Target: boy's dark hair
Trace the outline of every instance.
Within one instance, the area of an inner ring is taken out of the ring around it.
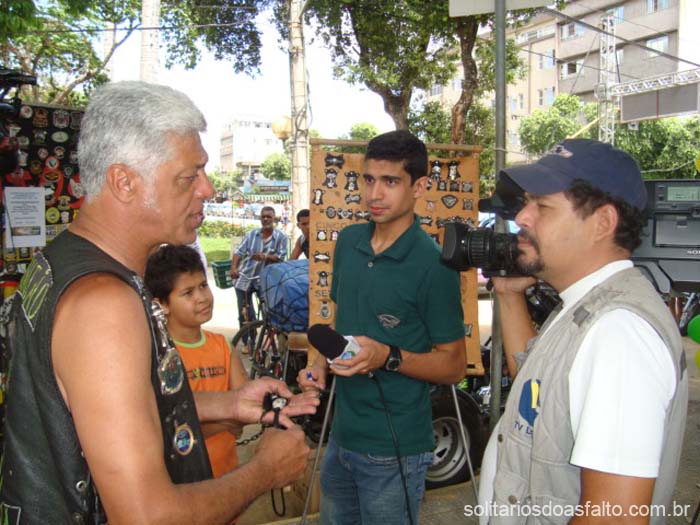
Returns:
[[[406,130],[396,130],[379,135],[375,137],[369,142],[365,156],[365,160],[374,159],[374,160],[403,161],[403,168],[411,177],[412,185],[418,179],[427,175],[427,170],[428,158],[426,146],[422,141]]]
[[[298,222],[304,217],[309,217],[310,215],[310,210],[308,209],[302,209],[297,213],[296,218],[297,222]]]
[[[156,299],[167,302],[169,296],[173,289],[176,278],[183,273],[190,273],[200,271],[206,275],[206,271],[203,266],[202,261],[197,251],[186,245],[163,245],[154,253],[148,259],[144,277],[144,283]]]
[[[617,210],[619,219],[615,234],[615,243],[632,253],[641,243],[641,233],[645,222],[642,212],[623,200],[618,198],[612,197],[601,190],[592,186],[589,182],[577,178],[571,185],[570,189],[564,192],[565,196],[572,202],[574,208],[581,218],[587,218],[597,209],[606,204],[612,204]]]

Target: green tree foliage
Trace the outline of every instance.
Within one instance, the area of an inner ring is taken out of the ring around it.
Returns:
[[[237,172],[222,171],[221,168],[207,174],[215,190],[217,197],[222,198],[230,197],[231,193],[237,189],[242,184],[242,180],[238,180],[242,174],[241,174],[240,170]]]
[[[581,114],[581,106],[580,99],[574,95],[560,94],[555,99],[553,103],[549,108],[536,110],[529,115],[522,118],[519,130],[520,141],[524,151],[532,155],[541,155],[563,139],[572,135],[583,126],[580,120],[584,118]]]
[[[408,128],[411,132],[422,140],[427,143],[432,143],[445,144],[450,143],[450,137],[451,117],[448,111],[444,108],[440,102],[436,101],[425,102],[421,100],[411,108],[408,117]]]
[[[82,105],[93,87],[108,80],[103,71],[115,49],[140,28],[141,0],[0,0],[0,34],[8,37],[0,40],[0,61],[7,67],[20,69],[24,72],[38,77],[38,85],[33,88],[23,88],[21,96],[25,101],[58,104]],[[235,72],[254,74],[259,70],[261,42],[260,33],[256,24],[256,17],[270,5],[278,5],[282,0],[252,0],[241,3],[224,0],[161,0],[161,36],[166,52],[166,67],[178,63],[192,69],[200,58],[202,45],[211,50],[217,59],[230,61]],[[102,53],[101,35],[109,27],[113,27],[114,43],[111,50]]]
[[[50,0],[36,4],[31,11],[31,16],[20,29],[16,30],[13,37],[0,41],[0,58],[6,67],[15,68],[37,77],[37,85],[22,87],[21,96],[25,101],[80,106],[85,104],[90,90],[108,79],[103,72],[105,63],[111,56],[115,49],[129,37],[138,23],[140,0],[125,0],[118,2],[106,0],[88,0],[76,1]],[[99,44],[96,32],[113,23],[122,29],[117,36],[112,47],[104,57],[95,50]],[[80,91],[73,91],[80,86]]]
[[[256,17],[270,5],[275,5],[282,0],[248,0],[244,2],[234,2],[230,0],[161,0],[161,26],[165,28],[161,33],[167,56],[166,67],[178,63],[189,69],[194,68],[201,57],[201,45],[212,51],[216,59],[230,61],[236,73],[254,74],[259,71],[261,60],[261,33],[256,26]]]
[[[379,134],[379,130],[375,125],[365,122],[353,124],[348,134],[344,134],[338,137],[339,139],[344,140],[363,141],[367,142]],[[364,153],[366,148],[363,146],[339,146],[337,147],[328,147],[329,150],[345,153]]]
[[[484,148],[479,157],[480,187],[480,196],[486,196],[491,194],[494,184],[495,158],[494,150],[495,142],[495,130],[494,113],[492,109],[477,103],[472,104],[468,112],[463,131],[466,143],[479,145]],[[409,130],[427,143],[450,144],[451,132],[451,115],[439,102],[433,101],[422,105],[416,105],[409,114]],[[445,156],[445,151],[436,150],[428,152],[434,156]]]
[[[454,73],[454,36],[448,31],[441,29],[448,27],[447,2],[428,2],[418,0],[308,0],[306,4],[307,17],[314,25],[317,33],[330,49],[334,60],[336,76],[354,84],[362,83],[382,97],[385,109],[399,129],[406,129],[411,97],[415,88],[427,89],[432,85],[446,82]]]
[[[615,136],[615,146],[627,152],[637,160],[643,173],[646,178],[692,178],[698,176],[693,162],[700,151],[700,117],[694,116],[690,118],[670,118],[640,122],[636,131],[623,124],[617,124]],[[520,130],[521,145],[526,152],[539,157],[557,143],[585,127],[587,122],[593,122],[596,117],[596,108],[594,104],[588,104],[582,107],[578,97],[571,95],[559,95],[548,110],[538,110],[522,120]],[[597,125],[593,124],[584,133],[580,133],[578,137],[597,138],[598,130]]]
[[[11,39],[24,34],[28,31],[37,29],[36,25],[37,17],[37,2],[33,0],[0,0],[0,34],[6,39]],[[76,15],[90,6],[92,0],[61,0],[60,5],[64,8],[72,15]]]
[[[291,177],[291,163],[288,155],[284,153],[272,153],[261,163],[261,172],[266,179],[273,180],[289,180]]]

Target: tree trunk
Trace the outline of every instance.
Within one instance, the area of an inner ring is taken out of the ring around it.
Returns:
[[[380,95],[383,101],[385,110],[390,116],[394,122],[396,129],[408,130],[408,115],[410,107],[410,95],[412,88],[408,88],[399,95],[395,95],[388,89],[376,84],[365,82],[369,89]]]
[[[474,93],[477,87],[478,79],[478,73],[476,63],[472,55],[478,31],[478,23],[475,17],[462,17],[457,20],[457,31],[460,47],[460,55],[464,77],[462,84],[460,97],[451,110],[452,119],[451,134],[451,140],[453,144],[465,144],[465,134],[464,127],[467,114],[473,102]]]

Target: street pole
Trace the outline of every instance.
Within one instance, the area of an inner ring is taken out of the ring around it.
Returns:
[[[140,73],[140,79],[144,81],[154,83],[158,81],[159,59],[159,32],[156,28],[160,25],[160,11],[161,9],[160,0],[144,0],[142,4],[142,26],[149,29],[142,31],[142,35]]]
[[[302,17],[303,11],[302,0],[289,0],[289,35],[290,73],[292,108],[290,145],[292,161],[292,217],[301,209],[309,208],[309,163],[308,140],[308,99]]]
[[[496,145],[495,160],[496,182],[498,182],[498,174],[505,166],[505,137],[506,131],[505,108],[506,86],[506,64],[505,57],[506,41],[505,37],[506,19],[506,0],[495,0],[495,24],[494,33],[496,46],[495,65],[495,126],[496,132],[495,141]],[[489,428],[493,429],[500,416],[501,394],[501,386],[503,346],[498,301],[494,293],[492,325],[492,341],[490,365],[490,383],[491,389]],[[497,217],[496,224],[496,231],[505,231],[504,220]]]

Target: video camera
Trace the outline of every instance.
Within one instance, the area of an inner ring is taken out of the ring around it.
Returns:
[[[642,233],[641,244],[631,256],[631,260],[649,279],[660,293],[700,291],[700,179],[662,179],[645,181],[648,198],[646,213],[647,221]],[[465,224],[449,223],[445,225],[442,259],[448,266],[460,271],[474,267],[481,268],[485,276],[519,274],[515,261],[518,255],[517,236],[511,233],[498,233],[490,228],[471,228]],[[506,176],[499,178],[493,197],[479,200],[479,211],[492,212],[505,219],[513,219],[523,205],[522,191]]]
[[[446,223],[442,251],[442,261],[448,266],[460,272],[474,267],[482,269],[482,274],[486,277],[510,275],[522,275],[517,266],[516,261],[519,254],[516,234],[495,232],[492,227],[483,227],[475,228],[463,223]],[[523,205],[523,193],[507,176],[501,176],[492,197],[479,200],[478,211],[493,213],[504,219],[512,220]]]
[[[652,282],[660,293],[668,293],[672,290],[679,292],[700,292],[700,180],[692,179],[645,180],[648,199],[646,212],[647,222],[642,233],[642,243],[634,252],[631,258],[634,263]]]

